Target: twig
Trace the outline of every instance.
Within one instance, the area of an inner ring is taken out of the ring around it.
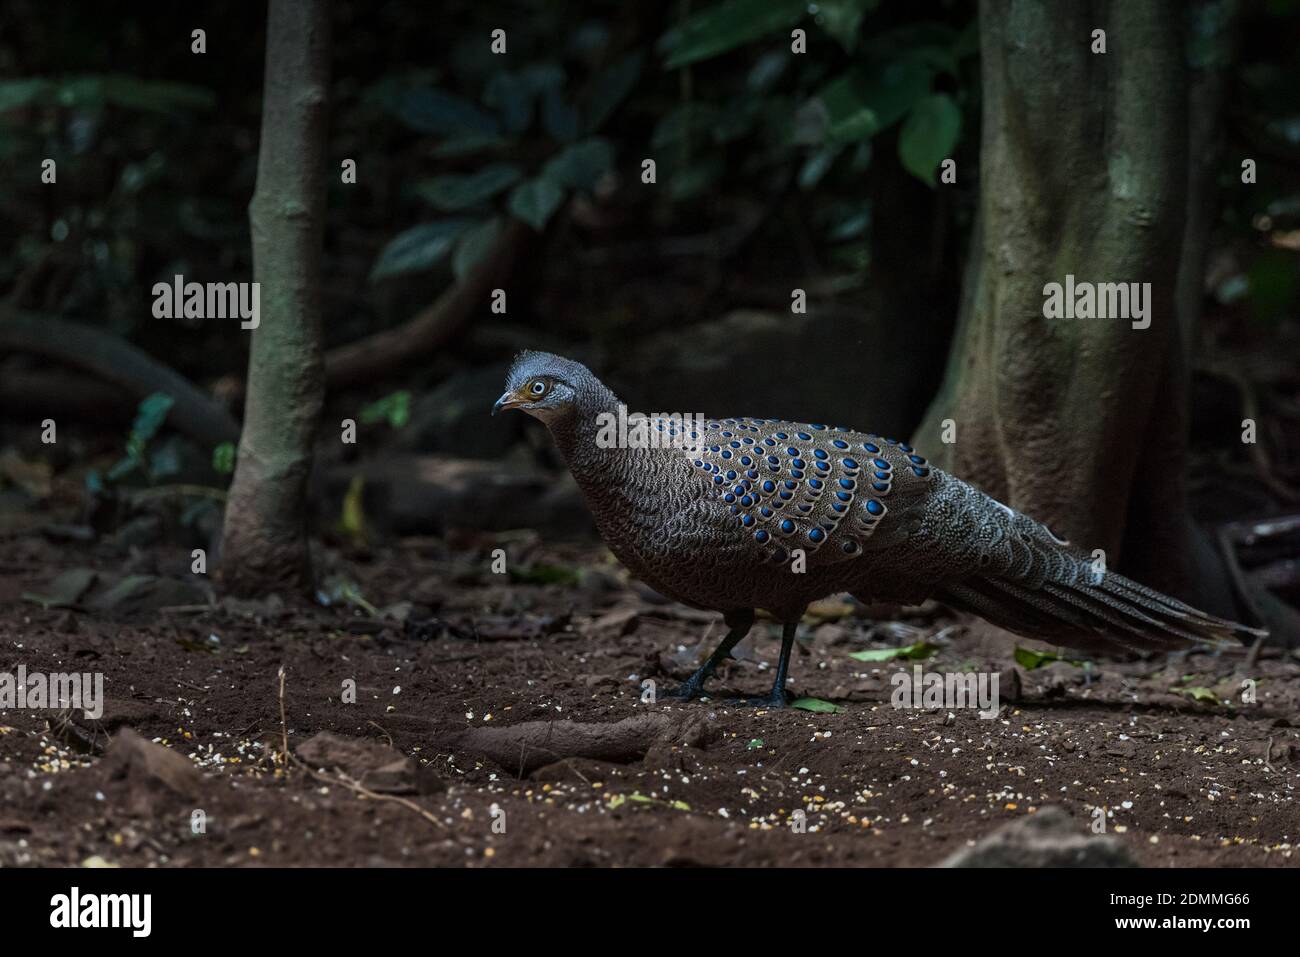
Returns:
[[[286,673],[283,665],[281,665],[278,672],[279,684],[279,704],[281,728],[282,732],[283,764],[286,768],[291,760],[287,738],[287,724],[285,702],[285,691]]]
[[[291,764],[301,769],[313,778],[327,784],[338,784],[358,795],[375,800],[396,803],[410,810],[440,829],[446,829],[446,825],[421,806],[410,800],[399,796],[382,794],[369,789],[340,771],[336,776],[330,775],[312,768],[289,751],[287,739],[287,724],[285,702],[285,690],[286,674],[283,664],[278,670],[279,686],[279,703],[284,759],[283,763],[286,768]],[[389,741],[391,747],[392,741],[390,736]]]
[[[446,830],[446,825],[431,813],[410,799],[395,795],[381,794],[366,787],[339,771],[335,776],[311,768],[295,756],[290,755],[291,761],[315,779],[327,784],[339,784],[358,795],[373,800],[391,802],[406,808],[440,829]]]

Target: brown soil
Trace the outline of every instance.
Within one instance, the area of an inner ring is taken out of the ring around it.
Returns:
[[[394,549],[328,554],[328,564],[353,578],[369,603],[407,621],[377,625],[367,614],[341,608],[232,605],[154,611],[125,620],[23,600],[65,569],[85,566],[116,575],[140,562],[183,568],[185,555],[123,556],[101,547],[63,547],[28,532],[0,542],[0,671],[102,671],[107,701],[102,719],[51,723],[51,713],[0,711],[0,865],[79,864],[95,856],[121,865],[930,865],[1004,824],[1050,804],[1062,805],[1083,830],[1099,805],[1108,809],[1108,825],[1141,863],[1155,865],[1291,865],[1300,836],[1299,658],[1267,649],[1248,675],[1257,681],[1258,703],[1240,701],[1245,652],[1098,663],[1091,674],[1063,662],[1028,671],[1013,662],[1014,640],[983,625],[930,615],[899,618],[893,634],[868,642],[872,622],[853,606],[829,601],[808,624],[792,665],[794,690],[843,705],[839,715],[739,708],[727,699],[766,692],[779,642],[762,622],[748,658],[725,666],[708,702],[643,704],[641,680],[671,685],[687,675],[695,648],[721,636],[710,617],[655,601],[624,580],[601,548],[500,540],[513,557],[525,553],[532,583],[490,573],[492,540],[409,540]],[[889,676],[913,662],[856,662],[850,651],[903,645],[941,633],[927,671],[1000,671],[1004,708],[992,721],[969,711],[894,710]],[[279,758],[283,733],[293,749],[321,730],[392,746],[418,763],[413,791],[398,800],[370,797]],[[175,750],[198,766],[197,796],[171,791],[101,752],[108,736],[128,727]],[[512,748],[511,727],[529,722],[554,722],[554,736]],[[600,756],[537,760],[537,748],[579,748]],[[286,727],[281,728],[278,670],[284,666]],[[341,701],[344,680],[356,681],[356,703]],[[206,813],[206,833],[192,833],[193,810]],[[806,813],[806,833],[788,823],[796,808]],[[501,728],[491,742],[465,732]]]

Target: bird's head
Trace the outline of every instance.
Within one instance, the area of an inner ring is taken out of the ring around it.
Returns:
[[[586,402],[607,391],[595,376],[582,364],[550,353],[526,351],[516,357],[507,377],[506,389],[493,407],[493,414],[502,409],[519,409],[549,425],[571,417]]]

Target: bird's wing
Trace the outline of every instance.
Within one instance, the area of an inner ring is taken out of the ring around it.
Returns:
[[[872,540],[886,529],[911,521],[917,503],[925,499],[937,473],[906,443],[839,427],[764,419],[744,418],[706,421],[698,449],[688,454],[693,467],[713,486],[709,502],[721,524],[734,524],[736,534],[727,538],[767,560],[783,564],[799,549],[809,570],[858,559],[872,551]]]

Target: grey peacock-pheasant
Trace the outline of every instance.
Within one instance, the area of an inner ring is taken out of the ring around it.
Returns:
[[[1204,613],[1111,571],[1095,572],[1092,562],[1041,524],[938,469],[903,442],[837,427],[753,418],[706,420],[702,432],[671,418],[652,422],[650,428],[668,432],[668,442],[618,448],[599,440],[606,414],[618,415],[618,398],[582,364],[549,353],[524,351],[516,359],[494,410],[518,408],[546,424],[592,509],[600,533],[615,555],[638,577],[663,594],[688,605],[721,612],[729,632],[719,646],[677,694],[690,700],[752,626],[757,608],[783,622],[783,640],[769,707],[785,705],[788,661],[798,622],[811,601],[845,591],[862,601],[916,604],[930,597],[1022,635],[1085,650],[1171,651],[1198,643],[1263,634]]]

